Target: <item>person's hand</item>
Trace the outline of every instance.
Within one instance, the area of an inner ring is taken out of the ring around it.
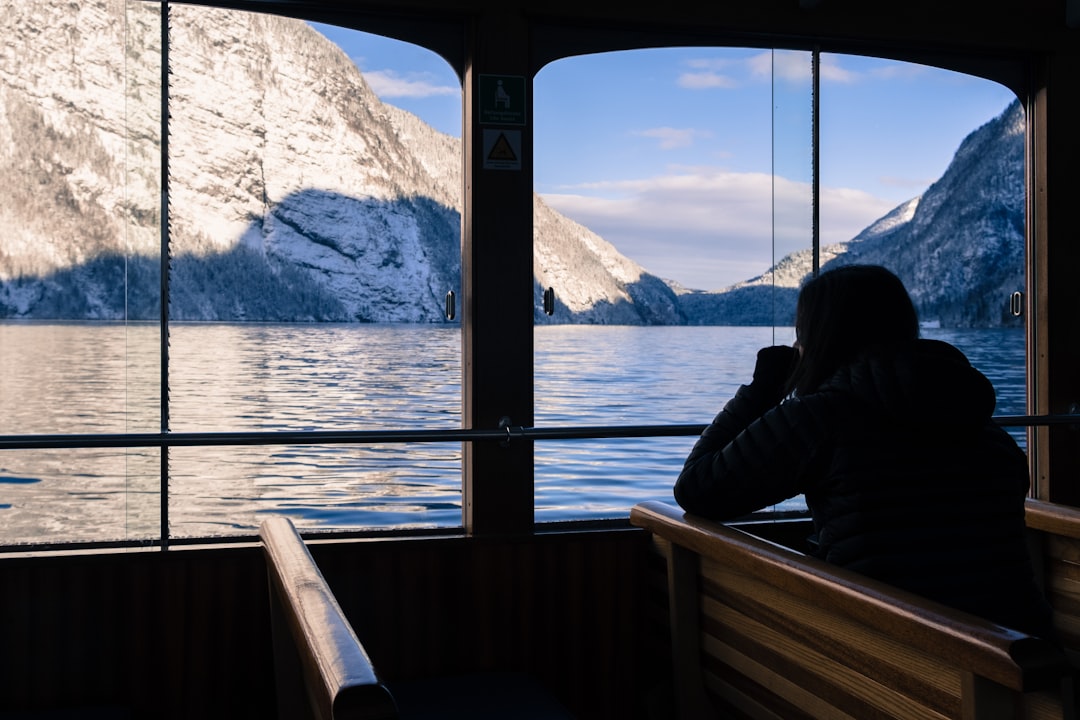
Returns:
[[[768,346],[759,350],[754,371],[752,384],[771,393],[778,399],[782,397],[788,381],[798,361],[799,353],[793,346]]]

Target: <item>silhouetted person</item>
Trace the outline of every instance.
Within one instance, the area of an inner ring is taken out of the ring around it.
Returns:
[[[1048,605],[1037,588],[1025,539],[1024,502],[1030,486],[1027,459],[1012,437],[991,420],[996,401],[993,386],[956,347],[940,341],[920,339],[917,314],[900,279],[878,266],[847,266],[824,273],[804,284],[796,306],[796,345],[761,348],[751,382],[739,388],[695,444],[673,489],[678,503],[689,513],[720,520],[732,519],[802,494],[812,514],[816,540],[812,553],[825,560],[1018,630],[1054,638]]]

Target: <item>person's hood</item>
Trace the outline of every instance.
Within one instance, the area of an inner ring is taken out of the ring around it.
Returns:
[[[868,352],[841,370],[821,386],[820,392],[839,391],[856,395],[861,401],[880,408],[901,420],[916,420],[924,424],[984,422],[992,416],[996,403],[996,394],[990,381],[972,366],[964,354],[952,345],[941,341],[920,339],[899,347]]]

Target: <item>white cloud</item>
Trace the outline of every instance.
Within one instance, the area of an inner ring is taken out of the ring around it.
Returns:
[[[378,70],[363,72],[364,79],[380,99],[385,100],[392,98],[422,98],[436,96],[454,95],[460,93],[460,88],[452,86],[438,85],[431,82],[432,74],[428,73],[412,73],[400,74],[393,70]]]
[[[732,173],[709,168],[679,168],[667,175],[640,180],[592,184],[574,193],[544,194],[544,200],[554,209],[593,230],[652,273],[697,289],[717,289],[756,276],[789,251],[811,245],[810,186],[761,173]],[[822,244],[848,240],[897,205],[857,190],[823,188],[821,202]]]
[[[847,84],[858,81],[861,77],[858,73],[851,71],[840,66],[838,58],[831,55],[826,55],[821,57],[820,62],[820,74],[823,81]]]
[[[744,77],[750,81],[768,82],[775,78],[781,81],[797,83],[809,82],[811,75],[811,54],[807,51],[778,50],[772,51],[767,50],[739,60],[727,59],[695,59],[685,63],[695,71],[681,74],[677,81],[679,87],[692,90],[712,89],[716,88],[729,89],[736,88],[743,84],[736,77]],[[822,81],[846,84],[857,82],[869,76],[878,80],[904,79],[914,77],[926,71],[925,67],[908,63],[892,63],[874,68],[866,73],[860,73],[841,66],[839,55],[823,54],[820,61],[820,74]]]
[[[737,87],[738,83],[730,76],[713,71],[702,71],[698,72],[681,73],[677,80],[677,85],[683,88],[693,90],[712,89],[717,88],[728,89]]]
[[[794,51],[776,50],[762,52],[746,60],[747,66],[753,78],[768,80],[774,76],[778,79],[791,82],[808,82],[811,76],[810,53],[803,51]]]
[[[683,129],[667,127],[659,127],[633,132],[633,135],[659,139],[661,150],[667,150],[691,146],[696,137],[711,137],[711,132],[687,128]]]

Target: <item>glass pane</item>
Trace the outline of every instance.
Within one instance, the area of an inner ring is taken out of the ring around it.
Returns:
[[[362,33],[270,15],[177,5],[171,11],[170,154],[170,429],[175,432],[360,431],[461,428],[460,326],[446,317],[446,293],[460,294],[460,85],[450,67],[431,52]],[[308,529],[460,524],[461,444],[377,444],[300,447],[230,446],[170,451],[170,534],[178,536],[254,531],[260,512],[283,512]],[[391,103],[404,91],[433,93],[456,101],[456,137],[442,132]],[[441,73],[422,88],[408,82],[403,68],[372,62],[411,63],[420,54]],[[445,511],[450,496],[457,511]]]
[[[956,345],[995,384],[998,416],[1026,414],[1026,363],[1024,317],[1011,314],[1011,294],[1025,291],[1025,119],[1022,106],[1010,90],[990,81],[925,66],[863,57],[825,54],[822,58],[823,72],[821,146],[823,269],[844,263],[859,262],[886,265],[902,279],[918,309],[924,337],[940,339]],[[855,204],[877,209],[873,223],[850,216]],[[1026,447],[1026,429],[1009,430]]]
[[[0,164],[5,181],[0,188],[0,223],[6,230],[0,241],[0,434],[112,434],[160,430],[159,356],[160,224],[160,27],[158,6],[135,1],[102,7],[34,1],[6,4],[0,16],[0,30],[8,42],[0,58],[6,80],[0,87]],[[0,544],[153,538],[158,534],[158,450],[96,450],[12,451],[0,455],[0,485],[6,489],[0,505]]]
[[[812,263],[812,55],[808,52],[686,48],[613,53],[560,60],[536,77],[536,385],[536,425],[705,424],[751,375],[757,347],[791,343],[794,301]],[[883,263],[901,275],[921,310],[925,335],[954,341],[997,384],[1000,414],[1023,412],[1023,321],[1008,314],[1008,296],[1023,288],[1023,121],[1014,97],[995,83],[932,68],[870,58],[824,54],[820,72],[820,266],[855,261]],[[622,516],[640,499],[672,500],[670,488],[695,438],[541,442],[536,445],[538,520]],[[541,292],[554,287],[554,315],[544,314]],[[1000,129],[964,140],[987,123]]]
[[[535,83],[537,213],[535,242],[538,292],[552,286],[556,299],[554,315],[536,312],[536,422],[537,426],[689,424],[707,423],[751,372],[758,347],[790,341],[795,275],[774,280],[770,270],[781,257],[797,250],[808,263],[811,244],[811,54],[725,48],[667,48],[595,55],[563,60],[543,69]],[[694,437],[544,442],[536,446],[536,516],[539,521],[594,517],[624,517],[632,504],[653,498],[672,502],[671,488]]]
[[[171,408],[185,428],[277,431],[344,430],[457,429],[460,425],[460,337],[456,328],[441,325],[233,323],[185,324],[173,325]],[[253,529],[264,512],[289,514],[300,525],[324,530],[409,526],[455,526],[461,523],[460,443],[378,444],[287,447],[268,446],[173,448],[170,452],[170,523],[173,536],[193,536]]]
[[[459,526],[461,522],[461,486],[447,481],[460,472],[460,443],[430,443],[409,447],[388,443],[379,443],[358,448],[350,446],[241,446],[219,452],[212,448],[179,447],[171,449],[171,523],[173,537],[202,537],[250,532],[268,515],[287,515],[308,530],[332,531],[371,528],[418,528]]]
[[[772,161],[773,237],[769,269],[760,280],[771,288],[772,322],[777,329],[772,344],[791,344],[794,340],[795,303],[799,285],[813,269],[813,124],[813,55],[806,51],[773,50],[770,55],[773,101],[772,129],[773,141]]]

